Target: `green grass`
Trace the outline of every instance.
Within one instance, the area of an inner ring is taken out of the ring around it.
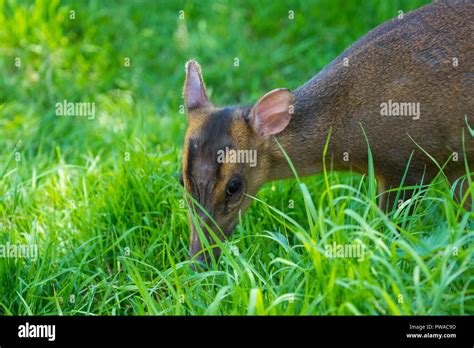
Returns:
[[[0,244],[38,244],[39,259],[0,258],[0,314],[78,315],[299,314],[333,315],[338,314],[474,314],[474,299],[472,263],[474,228],[473,216],[453,200],[449,187],[440,179],[430,186],[421,186],[411,203],[415,209],[411,216],[401,209],[388,217],[377,208],[373,174],[365,177],[327,170],[315,177],[270,183],[260,191],[248,213],[242,217],[231,241],[225,244],[221,262],[202,273],[191,272],[187,256],[189,227],[183,191],[176,176],[180,169],[180,150],[187,119],[180,112],[185,60],[193,57],[200,60],[212,100],[219,105],[253,101],[273,87],[295,88],[307,80],[368,30],[403,11],[419,7],[428,1],[344,1],[324,0],[311,2],[249,1],[182,2],[178,1],[65,1],[0,1]],[[96,102],[96,119],[54,116],[54,104],[63,100]],[[335,242],[339,244],[361,243],[365,248],[365,259],[325,257],[325,248]],[[288,10],[295,10],[295,20],[288,20]],[[124,67],[124,58],[130,58],[131,67]],[[15,67],[15,58],[21,58],[21,67]],[[180,10],[185,10],[185,20],[179,19]],[[70,10],[75,10],[75,20],[70,19]],[[233,67],[236,56],[241,66]],[[472,141],[471,134],[466,133],[466,141]]]

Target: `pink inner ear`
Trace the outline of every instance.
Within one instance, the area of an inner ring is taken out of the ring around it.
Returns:
[[[268,93],[260,99],[254,108],[254,124],[256,133],[261,137],[267,135],[276,134],[282,131],[289,123],[291,119],[290,107],[295,99],[293,95],[288,89],[277,89]]]
[[[188,110],[197,108],[202,107],[208,104],[209,102],[203,81],[199,64],[196,61],[192,60],[186,64],[186,79],[185,86],[184,95],[186,106]]]

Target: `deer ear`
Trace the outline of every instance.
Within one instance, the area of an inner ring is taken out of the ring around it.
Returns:
[[[185,64],[186,76],[183,93],[185,101],[186,107],[189,110],[197,109],[206,106],[210,104],[207,94],[205,86],[202,75],[201,68],[198,62],[194,60],[190,60]]]
[[[284,130],[289,123],[293,112],[294,95],[287,89],[282,88],[273,90],[264,95],[254,106],[250,112],[249,117],[250,125],[257,136],[262,137],[273,134],[276,134]]]

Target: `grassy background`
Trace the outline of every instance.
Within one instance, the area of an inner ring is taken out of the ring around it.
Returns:
[[[473,215],[459,208],[446,185],[441,182],[429,188],[419,187],[428,195],[414,199],[415,213],[411,218],[401,210],[389,219],[376,209],[370,178],[329,172],[300,181],[284,181],[267,184],[225,248],[222,261],[204,273],[191,272],[187,258],[189,229],[182,189],[175,177],[180,168],[180,149],[186,121],[180,110],[185,61],[193,56],[201,62],[212,100],[218,105],[252,101],[274,87],[294,88],[306,81],[368,30],[398,14],[418,7],[429,1],[203,1],[0,1],[0,243],[38,244],[39,260],[0,258],[0,314],[126,315],[147,314],[474,314],[472,261]],[[96,102],[96,119],[54,116],[55,104],[66,99],[73,102]],[[325,246],[334,243],[362,243],[365,247],[365,260],[324,257]],[[295,11],[295,20],[288,20],[289,10]],[[21,59],[21,67],[14,66],[16,58]],[[239,58],[240,66],[234,67],[234,58]],[[123,66],[128,56],[132,66]],[[185,20],[178,18],[183,9]]]

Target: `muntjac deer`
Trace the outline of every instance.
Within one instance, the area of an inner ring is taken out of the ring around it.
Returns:
[[[474,1],[439,1],[378,26],[356,42],[309,81],[293,91],[282,88],[272,90],[264,95],[254,104],[246,106],[216,107],[208,99],[199,63],[193,60],[187,62],[184,95],[188,119],[188,128],[185,136],[182,169],[182,181],[189,196],[188,202],[195,210],[200,219],[191,219],[190,254],[201,262],[208,262],[211,255],[205,251],[195,224],[199,224],[205,237],[213,248],[213,257],[218,258],[221,252],[204,225],[208,225],[217,237],[225,241],[232,233],[240,213],[246,209],[262,184],[271,180],[293,177],[292,171],[276,139],[287,153],[300,176],[312,175],[321,170],[324,146],[331,131],[327,156],[336,171],[350,170],[361,173],[368,173],[368,142],[372,153],[375,173],[381,195],[380,207],[388,211],[395,205],[395,197],[384,192],[389,189],[399,187],[406,171],[404,186],[430,182],[440,171],[433,159],[444,166],[444,174],[452,182],[465,173],[465,163],[474,164],[474,142],[468,132],[463,149],[462,134],[467,124],[474,125],[474,46],[473,41]],[[257,154],[257,161],[252,164],[249,156],[239,161],[238,154]],[[405,191],[404,200],[410,198],[410,191]],[[458,156],[457,162],[451,159],[454,153]]]

